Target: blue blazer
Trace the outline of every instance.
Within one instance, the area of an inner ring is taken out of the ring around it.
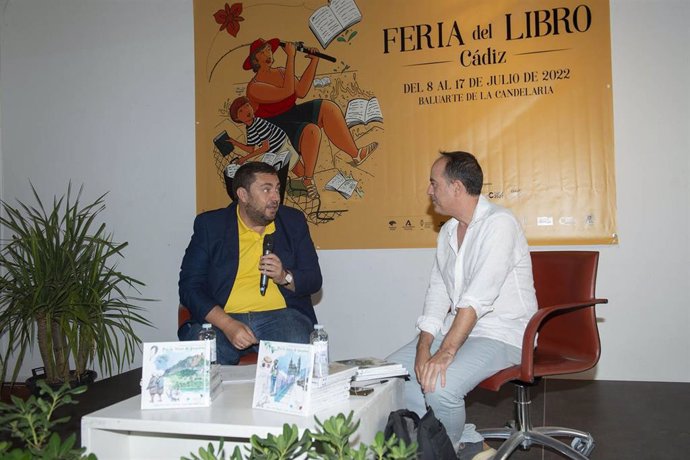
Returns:
[[[236,277],[239,261],[239,246],[237,204],[233,203],[226,208],[205,212],[197,216],[194,222],[194,231],[182,261],[179,282],[179,291],[180,303],[189,309],[193,321],[200,323],[206,322],[204,318],[216,304],[222,308],[226,304]],[[308,317],[313,323],[317,322],[310,296],[320,290],[322,285],[322,277],[317,256],[304,215],[298,210],[281,205],[275,219],[274,252],[280,259],[284,268],[293,274],[295,292],[279,287],[288,307],[297,309]]]

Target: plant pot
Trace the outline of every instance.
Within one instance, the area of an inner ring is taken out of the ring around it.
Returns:
[[[11,397],[14,396],[18,397],[23,400],[25,400],[31,395],[30,391],[25,383],[19,383],[5,382],[1,385],[0,398],[0,402],[9,403],[11,402]]]
[[[70,380],[69,382],[71,389],[79,386],[92,384],[97,379],[97,372],[92,370],[87,370],[80,376],[76,376],[75,371],[70,371]],[[39,396],[40,390],[37,384],[39,380],[43,380],[46,378],[43,366],[41,367],[32,369],[32,376],[26,380],[26,385],[32,395]],[[59,389],[65,382],[59,382],[57,383],[49,383],[49,386],[54,390]]]

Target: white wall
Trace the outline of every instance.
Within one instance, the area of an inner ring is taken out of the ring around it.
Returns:
[[[148,316],[158,327],[139,331],[143,340],[175,340],[178,266],[190,235],[195,210],[193,32],[191,0],[0,0],[0,105],[2,112],[0,139],[2,199],[29,199],[29,179],[47,197],[63,191],[68,180],[85,185],[88,198],[109,190],[106,218],[117,239],[131,242],[121,269],[148,283],[143,295],[161,300],[148,306]],[[600,309],[603,355],[593,376],[598,379],[673,381],[690,382],[690,304],[687,290],[690,285],[690,191],[687,178],[690,172],[690,91],[689,33],[690,5],[684,1],[620,0],[611,2],[619,246],[593,246],[601,252],[598,294],[611,300]],[[421,308],[432,252],[428,249],[408,250],[319,251],[325,281],[316,312],[330,333],[334,358],[362,355],[384,356],[414,335],[413,322]],[[40,362],[38,355],[23,373]]]

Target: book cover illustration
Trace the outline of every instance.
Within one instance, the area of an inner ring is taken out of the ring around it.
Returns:
[[[313,363],[313,347],[309,344],[303,344],[269,341],[260,341],[252,406],[256,408],[301,415],[309,414],[309,402]]]
[[[362,20],[362,15],[354,0],[330,0],[328,5],[318,8],[309,18],[309,27],[323,48],[325,49],[331,42],[334,39],[348,28]]]
[[[184,342],[156,342],[144,344],[142,374],[141,409],[155,409],[181,407],[202,407],[209,406],[211,401],[210,360],[210,341],[186,341]]]
[[[365,125],[371,122],[383,122],[383,116],[380,105],[376,97],[373,97],[368,100],[360,98],[351,99],[348,103],[345,118],[348,128],[361,124]]]

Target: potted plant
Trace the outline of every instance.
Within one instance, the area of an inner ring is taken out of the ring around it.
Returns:
[[[150,322],[139,313],[141,308],[129,302],[148,300],[130,296],[143,283],[117,270],[115,260],[122,257],[122,251],[129,243],[115,243],[104,223],[97,223],[98,215],[105,209],[104,194],[86,205],[80,203],[83,185],[74,198],[70,183],[65,196],[53,198],[52,206],[46,208],[32,184],[30,185],[37,205],[31,206],[18,201],[17,208],[1,200],[2,214],[0,218],[4,241],[0,251],[0,327],[4,348],[0,360],[3,364],[0,382],[4,382],[9,372],[11,357],[16,359],[10,381],[15,382],[25,354],[37,344],[41,355],[45,376],[49,384],[58,385],[63,382],[80,381],[94,362],[110,376],[115,368],[119,373],[125,363],[133,362],[135,350],[142,343],[133,327],[138,324],[150,326]],[[71,360],[75,367],[70,369]]]

